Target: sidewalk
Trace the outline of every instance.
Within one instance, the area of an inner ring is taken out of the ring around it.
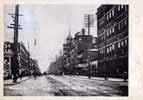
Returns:
[[[124,81],[124,79],[118,78],[107,78],[109,79],[105,81],[115,81],[120,82]],[[100,80],[104,81],[106,79],[103,77],[91,77],[90,79],[93,80]],[[65,75],[63,76],[69,77],[82,78],[89,79],[88,77],[89,76],[73,76]]]
[[[18,78],[17,83],[13,83],[13,80],[12,79],[4,80],[4,84],[5,86],[9,85],[13,85],[18,84],[31,78],[29,77],[23,77],[22,79]]]

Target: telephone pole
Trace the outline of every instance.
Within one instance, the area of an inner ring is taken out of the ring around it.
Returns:
[[[14,29],[14,34],[13,49],[12,64],[11,69],[13,77],[13,82],[17,82],[17,80],[19,73],[19,69],[18,54],[18,33],[19,29],[21,29],[23,28],[20,28],[19,21],[19,16],[23,16],[21,15],[19,15],[19,5],[16,5],[15,8],[15,14],[8,14],[14,19],[13,22],[15,23],[9,24],[11,25],[7,27],[13,29]]]
[[[28,71],[29,78],[31,74],[31,70],[30,57],[30,53],[29,42],[28,43],[28,53],[29,51],[28,60],[28,65],[29,73]]]
[[[89,14],[85,14],[84,17],[84,24],[86,28],[87,26],[88,31],[88,35],[90,35],[90,27],[93,27],[94,25],[94,15]],[[93,74],[91,72],[92,70],[90,62],[90,51],[88,50],[92,47],[88,47],[87,54],[88,56],[87,57],[88,71],[88,78],[91,78],[91,74]]]

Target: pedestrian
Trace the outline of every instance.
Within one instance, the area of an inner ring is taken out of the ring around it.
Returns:
[[[21,80],[23,76],[23,75],[22,72],[19,76]]]
[[[36,80],[37,77],[36,72],[34,72],[33,75]]]
[[[13,78],[13,82],[16,83],[17,83],[17,78],[18,78],[17,74],[14,74]]]

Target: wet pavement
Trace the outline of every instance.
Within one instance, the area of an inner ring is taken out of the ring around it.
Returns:
[[[4,95],[7,96],[127,96],[128,94],[128,84],[127,82],[117,81],[107,81],[95,79],[91,79],[78,77],[74,76],[60,76],[49,75],[45,76],[37,77],[36,79],[32,78],[29,78],[28,80],[20,82],[19,84],[4,84]]]

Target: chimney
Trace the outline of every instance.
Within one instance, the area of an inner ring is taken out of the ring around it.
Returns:
[[[82,28],[82,35],[85,35],[85,30],[86,29]]]

